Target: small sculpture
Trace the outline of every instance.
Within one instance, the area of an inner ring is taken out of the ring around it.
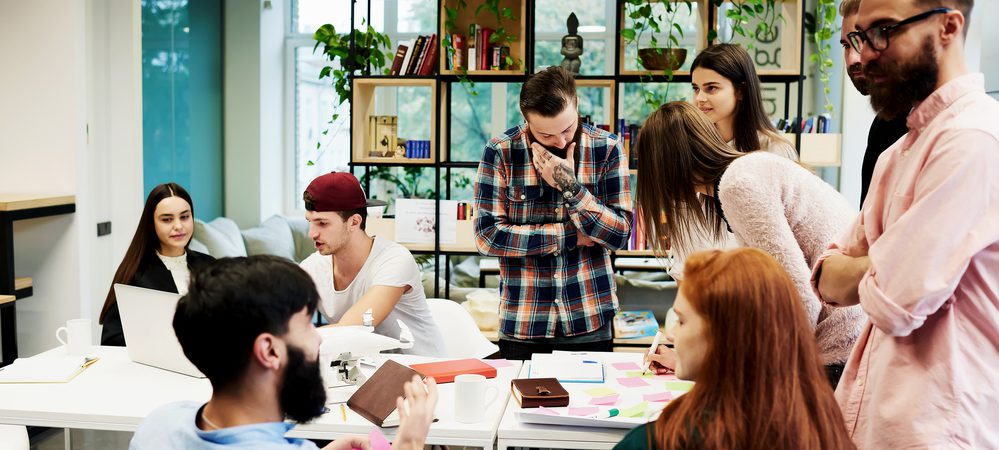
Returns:
[[[567,24],[568,34],[562,38],[562,43],[561,54],[565,57],[559,66],[575,74],[579,73],[581,63],[579,57],[583,52],[583,38],[577,34],[578,24],[578,19],[574,13],[571,13],[567,20]]]

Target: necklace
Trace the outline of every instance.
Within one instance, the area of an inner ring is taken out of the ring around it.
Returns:
[[[201,414],[201,418],[204,423],[210,427],[215,430],[218,430],[222,428],[215,424],[206,417],[204,409],[202,409]]]

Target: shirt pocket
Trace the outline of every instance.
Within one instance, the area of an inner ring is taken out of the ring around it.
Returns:
[[[507,212],[508,220],[514,224],[524,224],[545,223],[547,218],[546,209],[543,204],[544,189],[542,186],[518,185],[508,187],[507,195],[508,203]]]

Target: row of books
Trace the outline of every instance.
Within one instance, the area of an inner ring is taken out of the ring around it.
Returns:
[[[430,158],[431,150],[430,140],[414,140],[410,139],[405,141],[404,145],[405,151],[404,156],[405,158],[424,159]]]
[[[435,74],[439,53],[439,45],[436,33],[429,36],[419,36],[415,39],[401,43],[398,47],[390,69],[390,75],[412,75],[423,76]]]
[[[777,119],[774,123],[775,128],[780,131],[787,133],[828,133],[829,125],[832,117],[828,114],[820,114],[820,115],[804,118],[796,117],[789,121],[783,118]]]
[[[451,34],[451,42],[453,53],[445,62],[448,70],[464,69],[469,70],[502,70],[510,68],[506,61],[511,49],[507,46],[492,45],[492,40],[495,30],[472,23],[469,27],[468,40],[463,34]]]
[[[636,207],[633,212],[631,234],[628,243],[628,250],[640,251],[651,250],[651,247],[649,246],[646,232],[646,227],[640,206]]]
[[[616,132],[621,139],[625,158],[629,161],[629,166],[633,168],[637,166],[638,161],[637,157],[637,153],[634,149],[634,143],[642,126],[636,123],[628,124],[625,119],[618,119],[617,130],[612,130],[609,124],[593,124],[589,116],[583,116],[582,121],[592,124],[596,127],[612,133]]]

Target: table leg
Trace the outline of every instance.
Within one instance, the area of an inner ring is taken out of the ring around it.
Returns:
[[[72,450],[72,429],[68,428],[64,428],[64,442],[65,450]]]

